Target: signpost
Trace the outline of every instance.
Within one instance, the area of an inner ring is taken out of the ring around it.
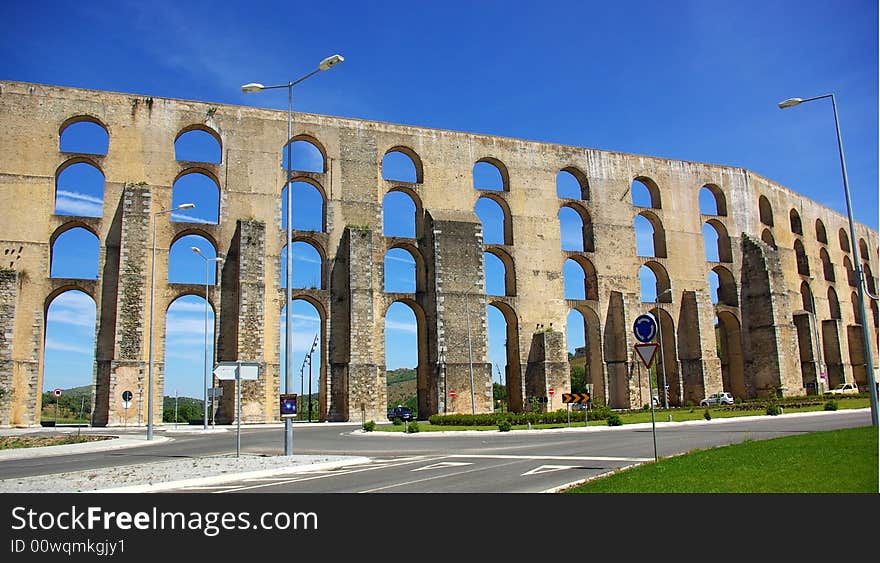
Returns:
[[[646,314],[642,314],[637,317],[633,326],[633,331],[636,338],[641,343],[635,345],[635,349],[638,355],[647,369],[649,370],[660,344],[651,342],[654,338],[657,332],[657,324],[653,316]],[[655,462],[658,460],[656,437],[655,417],[653,395],[653,387],[650,372],[648,379],[652,421],[652,428]]]
[[[241,405],[241,382],[244,380],[257,380],[259,373],[259,363],[253,362],[221,362],[213,373],[220,380],[236,380],[236,419],[237,423],[236,440],[236,457],[240,457],[240,449]]]
[[[211,406],[211,422],[212,430],[215,426],[216,402],[218,397],[222,396],[223,392],[222,387],[212,387],[208,389],[209,395],[209,399]]]
[[[62,395],[62,390],[56,387],[53,391],[53,395],[55,398],[55,425],[58,426],[58,405],[59,401],[58,400]]]

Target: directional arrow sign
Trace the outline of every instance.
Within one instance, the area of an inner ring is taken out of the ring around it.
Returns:
[[[650,368],[660,344],[654,343],[644,343],[642,344],[636,344],[635,349],[646,368]]]
[[[573,403],[584,404],[590,402],[590,397],[591,397],[589,393],[562,393],[562,399],[564,404],[569,403]]]
[[[230,365],[220,364],[212,373],[220,380],[234,380],[236,373],[236,365]]]

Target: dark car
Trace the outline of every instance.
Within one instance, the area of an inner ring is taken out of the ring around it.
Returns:
[[[387,418],[392,421],[396,419],[399,419],[403,421],[409,421],[413,420],[413,412],[411,408],[399,405],[388,410],[387,414]]]

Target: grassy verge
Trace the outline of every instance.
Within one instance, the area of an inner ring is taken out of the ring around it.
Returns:
[[[755,441],[749,440],[730,446],[695,451],[630,468],[565,491],[569,493],[878,493],[878,429],[870,426]]]
[[[64,436],[8,436],[0,437],[0,450],[23,448],[61,445],[81,443],[110,439],[110,436],[62,435]]]

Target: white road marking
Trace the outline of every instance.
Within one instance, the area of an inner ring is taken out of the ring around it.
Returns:
[[[530,470],[525,473],[521,474],[521,476],[533,475],[541,473],[545,473],[550,472],[568,469],[576,469],[580,467],[578,466],[552,465],[542,465],[534,469]]]
[[[440,462],[434,464],[418,468],[413,469],[410,471],[422,471],[430,469],[436,469],[446,467],[451,467],[471,465],[473,464],[469,462]]]
[[[581,461],[598,461],[621,462],[645,462],[652,461],[653,458],[610,457],[604,456],[555,456],[539,455],[535,456],[494,454],[452,454],[446,457],[455,458],[494,459],[510,459],[533,460]]]

